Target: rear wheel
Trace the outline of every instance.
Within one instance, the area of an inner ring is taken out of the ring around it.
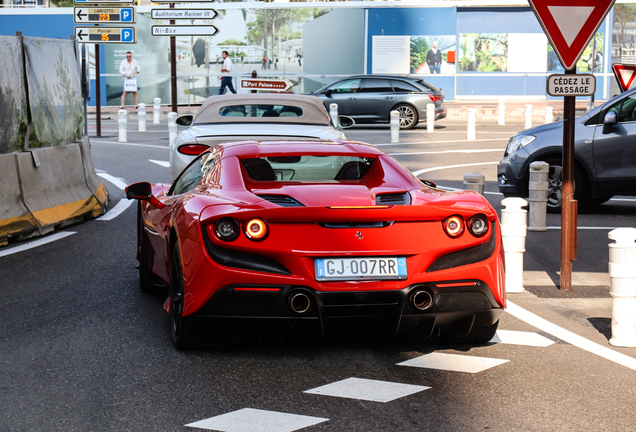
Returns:
[[[395,107],[394,110],[398,111],[399,115],[399,125],[400,129],[410,129],[414,127],[418,122],[418,115],[416,111],[412,106],[406,104],[402,104]]]
[[[184,304],[184,291],[182,267],[178,245],[179,244],[175,244],[172,255],[172,265],[170,287],[170,303],[171,329],[174,346],[179,350],[187,350],[193,348],[194,345],[192,336],[187,326],[187,320],[183,318]]]

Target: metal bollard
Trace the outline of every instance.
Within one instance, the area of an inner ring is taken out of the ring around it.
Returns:
[[[391,143],[399,143],[399,119],[400,115],[398,111],[394,110],[390,112],[390,121],[391,139]]]
[[[473,107],[468,109],[467,132],[467,139],[470,140],[475,140],[476,138],[476,134],[475,130],[476,126],[476,111]]]
[[[118,110],[118,121],[119,137],[118,142],[127,142],[127,112],[125,109],[122,109]]]
[[[529,129],[532,128],[532,108],[533,108],[531,104],[526,104],[525,107],[525,129]]]
[[[524,291],[523,282],[523,253],[525,252],[526,228],[526,210],[521,207],[527,206],[527,201],[521,198],[510,197],[512,198],[505,198],[501,203],[505,208],[501,210],[501,226],[505,260],[505,280],[506,292],[513,293],[520,293]]]
[[[475,172],[471,172],[464,175],[463,180],[464,190],[471,190],[475,191],[481,195],[483,195],[484,190],[485,178],[483,174]]]
[[[337,127],[338,125],[338,119],[337,121],[338,113],[338,105],[335,103],[331,103],[329,106],[329,113],[333,124]]]
[[[609,259],[610,293],[612,297],[612,336],[609,342],[612,346],[629,347],[636,347],[636,228],[617,228],[608,233],[609,239],[616,242],[609,245]]]
[[[172,146],[173,142],[176,140],[177,134],[177,126],[175,122],[176,116],[177,118],[177,113],[175,112],[171,112],[169,113],[168,114],[168,120],[169,142],[169,146]]]
[[[505,102],[504,98],[499,100],[498,109],[498,125],[505,125]]]
[[[159,98],[154,98],[153,103],[154,101],[153,110],[153,124],[160,124],[161,101],[161,99]]]
[[[529,195],[529,216],[528,231],[547,231],[546,223],[548,192],[548,183],[549,163],[538,161],[530,164]]]
[[[548,124],[554,122],[553,107],[546,107],[545,118],[545,124]]]
[[[434,132],[435,110],[435,104],[429,103],[427,106],[426,125],[427,123],[427,132],[430,133]]]
[[[146,107],[145,103],[140,103],[138,106],[138,131],[141,132],[146,132]]]

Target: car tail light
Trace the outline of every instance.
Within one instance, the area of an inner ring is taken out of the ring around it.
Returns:
[[[219,220],[214,224],[214,231],[217,237],[222,240],[228,242],[235,240],[239,236],[240,232],[240,225],[235,219],[226,217]]]
[[[178,152],[187,155],[191,156],[195,156],[200,154],[209,149],[209,147],[205,145],[199,144],[188,144],[190,145],[185,145],[181,146],[178,148]]]
[[[267,223],[262,219],[258,218],[254,218],[247,221],[244,225],[244,231],[246,236],[251,240],[255,241],[259,241],[263,240],[268,236],[269,230]]]
[[[482,214],[478,214],[470,218],[467,222],[468,229],[471,234],[476,237],[481,237],[487,233],[489,229],[489,225],[486,216]]]
[[[443,99],[440,96],[432,94],[429,94],[428,96],[431,100],[432,102],[436,102]]]
[[[445,219],[443,223],[444,230],[449,237],[453,238],[457,238],[463,233],[464,229],[464,222],[462,217],[457,215],[453,215]]]

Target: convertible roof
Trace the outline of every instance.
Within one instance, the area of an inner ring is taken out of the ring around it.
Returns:
[[[319,125],[326,126],[331,125],[330,118],[321,99],[315,96],[284,93],[273,94],[268,93],[253,94],[229,94],[209,97],[204,102],[194,119],[192,124],[219,123],[285,123]],[[222,116],[220,112],[221,108],[235,105],[285,105],[301,108],[303,112],[301,116],[293,117],[240,117]]]
[[[260,155],[270,155],[274,154],[281,155],[289,154],[324,155],[345,155],[369,157],[375,157],[386,154],[385,152],[372,145],[360,142],[352,141],[321,141],[287,140],[265,141],[248,140],[244,141],[239,141],[223,143],[211,148],[210,151],[214,153],[222,153],[223,157],[233,156],[244,157],[257,157]]]

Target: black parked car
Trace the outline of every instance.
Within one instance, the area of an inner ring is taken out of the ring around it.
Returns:
[[[604,104],[575,120],[575,143],[574,196],[579,202],[579,207],[601,204],[615,195],[636,195],[636,88],[614,97]],[[498,166],[498,188],[506,196],[528,196],[529,164],[536,161],[543,161],[549,163],[549,184],[548,211],[560,211],[562,199],[562,160],[563,122],[555,122],[523,131],[511,138],[507,146],[504,157]]]
[[[400,114],[400,129],[410,129],[422,121],[426,121],[427,104],[435,103],[435,120],[446,118],[446,109],[443,102],[444,94],[440,89],[429,84],[418,78],[395,76],[367,75],[360,75],[342,79],[326,86],[311,94],[322,98],[328,110],[331,103],[338,103],[338,114],[352,117],[357,124],[370,123],[390,123],[390,111],[397,110]]]

